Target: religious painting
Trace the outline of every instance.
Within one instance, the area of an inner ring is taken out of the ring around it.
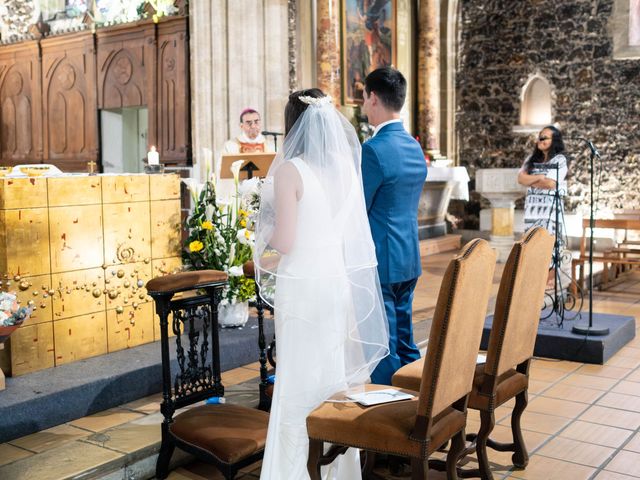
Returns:
[[[396,0],[342,0],[342,71],[344,104],[349,105],[363,104],[364,79],[370,72],[378,68],[396,64]]]
[[[629,46],[640,46],[640,0],[630,0],[629,11]]]

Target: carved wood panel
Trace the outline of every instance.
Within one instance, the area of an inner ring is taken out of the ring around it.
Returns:
[[[184,167],[191,162],[190,100],[188,17],[166,17],[157,24],[143,22],[100,29],[95,35],[88,31],[49,37],[38,41],[0,46],[0,164],[43,162],[55,164],[65,172],[86,171],[88,161],[97,161],[99,156],[98,109],[144,106],[148,107],[148,145],[157,145],[162,163]]]
[[[58,165],[63,171],[86,171],[87,161],[96,161],[98,156],[97,143],[97,113],[95,51],[92,32],[83,32],[75,34],[49,38],[41,41],[42,51],[43,86],[43,124],[44,161]]]
[[[126,107],[149,106],[156,104],[153,100],[155,73],[154,63],[155,55],[155,32],[154,24],[150,21],[143,24],[126,25],[109,29],[101,29],[96,33],[97,43],[98,97],[98,106],[105,109]]]
[[[189,52],[186,17],[170,17],[158,24],[158,105],[157,116],[158,148],[162,162],[170,164],[188,164],[191,158],[190,115]]]
[[[8,46],[0,50],[0,164],[5,165],[13,165],[23,163],[37,163],[42,161],[42,124],[40,79],[42,74],[37,41],[32,41]]]

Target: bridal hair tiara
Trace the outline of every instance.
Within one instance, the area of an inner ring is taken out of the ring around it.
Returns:
[[[298,99],[302,102],[311,106],[320,107],[324,105],[328,105],[332,104],[332,97],[327,95],[327,96],[317,98],[309,96],[299,96]]]

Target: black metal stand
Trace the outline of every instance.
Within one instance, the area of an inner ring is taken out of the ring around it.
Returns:
[[[277,139],[278,133],[268,133],[270,134],[266,134],[273,137],[274,145],[274,149],[276,153],[278,150]]]
[[[579,315],[582,308],[582,291],[577,292],[580,294],[575,296],[567,290],[565,293],[563,286],[561,275],[562,257],[561,246],[562,244],[561,239],[564,234],[564,210],[562,207],[559,177],[559,165],[537,164],[539,168],[547,170],[556,169],[556,186],[553,194],[547,194],[553,196],[554,226],[554,245],[551,268],[554,270],[554,281],[553,294],[545,292],[545,296],[551,300],[551,309],[545,309],[541,320],[549,319],[555,313],[557,326],[561,328],[563,327],[565,319],[572,320]],[[577,307],[574,315],[570,318],[566,318],[566,312]],[[547,218],[547,224],[551,223],[551,218]]]
[[[609,334],[609,327],[593,327],[593,254],[594,232],[594,158],[599,155],[593,144],[589,140],[581,139],[587,142],[591,150],[590,159],[590,230],[589,253],[589,304],[588,323],[574,324],[572,331],[577,334],[600,336]]]
[[[559,221],[560,210],[561,206],[559,184],[559,170],[558,165],[552,165],[556,170],[556,184],[553,201],[555,216],[554,220],[555,224],[554,246],[552,263],[554,271],[554,286],[553,307],[551,313],[555,312],[558,319],[558,326],[563,327],[565,316],[565,309],[562,291],[562,282],[560,278],[561,259],[560,254],[560,241],[561,229]]]

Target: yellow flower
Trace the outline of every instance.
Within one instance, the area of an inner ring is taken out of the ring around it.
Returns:
[[[251,237],[251,232],[248,230],[246,230],[245,233],[245,238],[249,240]]]
[[[208,221],[204,221],[201,225],[202,229],[209,230],[213,230],[214,227],[213,226],[212,222]]]
[[[239,223],[240,223],[240,224],[243,228],[246,227],[246,223],[247,223],[245,219],[243,218],[242,218]]]
[[[202,242],[197,240],[193,240],[195,241],[190,242],[189,246],[189,250],[192,252],[198,252],[202,250],[204,246]]]
[[[246,217],[248,216],[248,212],[247,211],[243,209],[239,209],[239,211],[238,213],[240,217]]]

